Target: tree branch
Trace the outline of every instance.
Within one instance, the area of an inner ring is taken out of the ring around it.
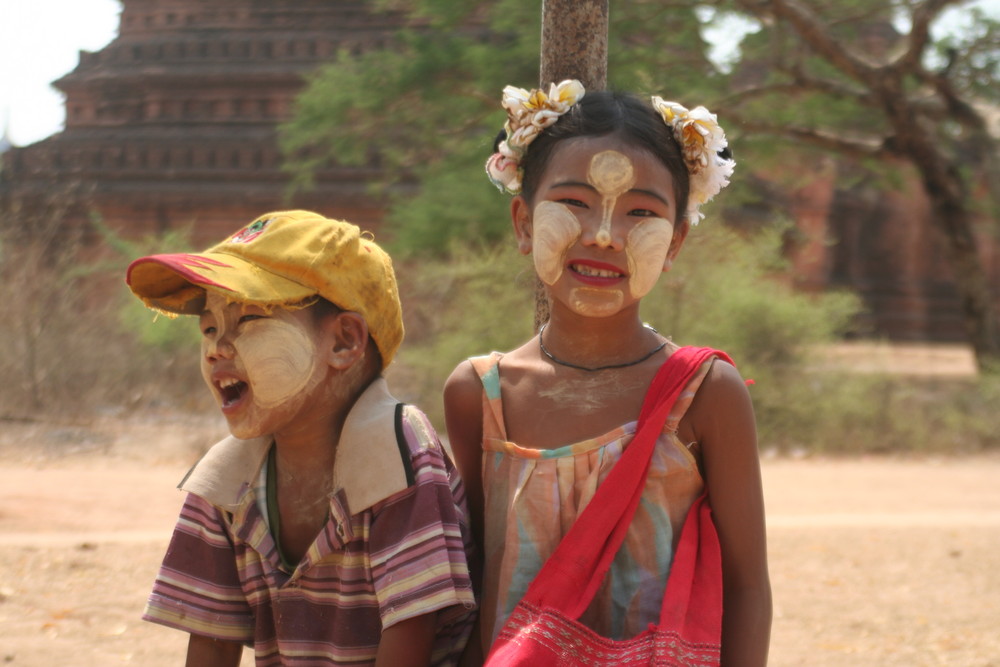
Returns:
[[[764,19],[769,11],[777,19],[783,20],[794,29],[804,43],[835,67],[853,79],[866,83],[872,80],[875,69],[872,65],[855,56],[842,44],[830,36],[828,28],[812,10],[797,0],[737,0],[739,5],[759,18]]]
[[[739,90],[735,93],[721,100],[722,106],[736,106],[751,100],[763,98],[774,95],[791,97],[801,92],[815,92],[842,98],[847,96],[863,106],[874,106],[874,98],[864,90],[853,88],[831,80],[802,76],[785,83],[748,87]]]
[[[749,134],[765,134],[774,136],[860,159],[887,159],[896,155],[890,138],[873,137],[865,138],[854,138],[818,129],[765,123],[746,119],[738,115],[729,114],[735,121],[741,132]]]
[[[912,24],[909,36],[907,49],[890,66],[900,71],[918,71],[921,66],[921,58],[930,38],[930,25],[947,6],[961,4],[965,0],[927,0],[916,6],[911,18]]]

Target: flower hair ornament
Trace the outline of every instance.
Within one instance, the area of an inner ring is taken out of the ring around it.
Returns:
[[[504,192],[513,195],[521,193],[523,173],[521,162],[529,146],[542,131],[553,124],[583,98],[586,90],[578,80],[567,80],[550,86],[548,93],[538,89],[530,91],[512,86],[504,88],[502,105],[507,111],[508,119],[504,127],[506,138],[498,144],[497,150],[486,163],[486,171],[491,182]],[[652,96],[652,106],[670,128],[680,148],[689,173],[689,204],[685,215],[694,226],[705,216],[699,210],[701,205],[709,201],[729,183],[735,164],[729,155],[725,133],[718,124],[716,115],[700,106],[690,110],[675,102],[666,101],[658,96]]]
[[[489,178],[501,191],[514,195],[521,193],[523,172],[520,163],[528,147],[541,131],[553,124],[585,95],[584,86],[578,80],[567,80],[557,84],[551,84],[547,94],[539,89],[529,91],[509,85],[504,89],[502,105],[507,111],[508,119],[504,127],[507,138],[499,143],[497,152],[487,161],[486,171]]]
[[[690,181],[688,206],[686,215],[691,224],[695,225],[706,216],[699,211],[701,205],[709,201],[729,183],[736,163],[730,156],[727,140],[724,132],[717,122],[717,117],[702,106],[689,110],[675,102],[666,101],[658,96],[651,96],[652,105],[671,129],[680,147],[689,172]]]

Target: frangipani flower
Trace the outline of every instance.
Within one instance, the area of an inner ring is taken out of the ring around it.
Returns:
[[[486,167],[486,171],[490,180],[502,190],[512,194],[520,192],[521,188],[522,169],[518,166],[518,162],[498,152],[493,155],[487,162]]]
[[[716,115],[711,113],[704,107],[700,106],[690,111],[678,103],[664,100],[658,96],[652,96],[652,105],[672,129],[675,138],[680,146],[690,174],[690,186],[687,216],[692,225],[696,225],[704,216],[699,210],[701,205],[709,201],[728,184],[735,167],[735,161],[720,155],[728,145],[724,132],[718,124]]]
[[[509,115],[505,125],[506,139],[499,144],[497,153],[488,160],[486,170],[490,179],[499,189],[510,194],[518,194],[521,189],[522,170],[519,164],[528,147],[542,131],[553,124],[585,95],[585,90],[578,80],[567,80],[557,84],[551,84],[547,93],[539,89],[530,91],[512,86],[504,87],[502,105]]]

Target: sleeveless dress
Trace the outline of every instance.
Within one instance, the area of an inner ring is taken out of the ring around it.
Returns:
[[[469,359],[484,385],[483,406],[483,463],[485,554],[483,597],[480,609],[484,648],[490,646],[537,573],[594,494],[635,434],[637,424],[634,420],[601,436],[551,449],[530,449],[507,440],[500,387],[501,352]],[[688,509],[705,488],[694,454],[677,437],[677,426],[711,367],[711,360],[700,368],[677,400],[657,443],[642,499],[624,541],[602,585],[580,621],[604,637],[625,639],[639,634],[658,621],[661,603],[673,556]]]

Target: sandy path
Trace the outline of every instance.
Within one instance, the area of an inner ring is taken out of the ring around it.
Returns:
[[[1000,456],[954,460],[769,460],[763,464],[769,522],[769,547],[775,606],[771,665],[897,665],[1000,666]],[[153,667],[183,664],[184,636],[137,620],[182,499],[174,487],[191,458],[123,454],[120,443],[83,449],[70,456],[25,456],[0,443],[0,663],[39,667],[92,667],[125,664]]]

